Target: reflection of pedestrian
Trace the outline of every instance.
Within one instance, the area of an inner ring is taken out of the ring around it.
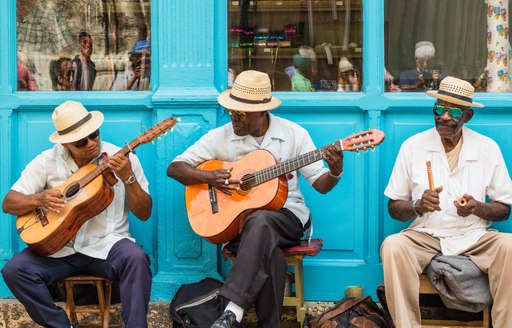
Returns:
[[[124,72],[119,74],[118,75],[112,87],[112,90],[150,90],[150,51],[151,47],[150,40],[142,40],[137,42],[136,42],[129,54],[130,64]]]
[[[38,86],[36,81],[35,79],[28,69],[22,62],[18,60],[17,65],[18,86],[17,90],[20,91],[34,91],[38,90]]]
[[[338,87],[337,92],[356,92],[360,90],[360,80],[358,71],[346,57],[342,57],[340,60],[338,70]]]
[[[44,90],[49,90],[51,86],[49,77],[46,75],[48,71],[50,60],[58,56],[67,51],[70,51],[73,44],[73,39],[67,23],[62,14],[59,7],[51,0],[40,1],[36,0],[17,1],[17,42],[18,50],[23,53],[28,57],[26,63],[30,69],[38,83],[40,88]]]
[[[294,69],[294,73],[291,79],[292,86],[291,91],[296,92],[315,92],[311,81],[312,77],[312,67],[310,61],[299,54],[295,54],[293,57]]]
[[[402,72],[400,74],[400,88],[404,91],[425,91],[438,89],[440,80],[446,76],[446,73],[441,73],[438,69],[434,69],[435,52],[435,48],[432,42],[428,41],[421,41],[415,44],[415,59],[416,67]]]
[[[50,68],[50,74],[52,81],[52,86],[54,91],[60,91],[58,90],[66,91],[71,90],[71,80],[73,72],[72,67],[72,60],[66,57],[62,57],[57,60],[51,63]]]
[[[96,71],[94,62],[90,59],[93,49],[93,45],[91,37],[89,33],[85,32],[81,32],[78,39],[80,46],[80,54],[76,56],[73,60],[72,66],[73,70],[73,75],[71,89],[76,90],[90,91],[92,89],[96,75]]]

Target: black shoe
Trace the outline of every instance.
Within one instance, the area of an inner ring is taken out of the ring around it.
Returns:
[[[240,326],[239,325],[236,319],[236,315],[231,311],[227,310],[216,320],[210,328],[237,328]]]

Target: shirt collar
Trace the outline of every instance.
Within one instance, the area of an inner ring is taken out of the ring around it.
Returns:
[[[265,133],[265,137],[269,136],[269,138],[285,140],[284,129],[280,126],[279,122],[274,114],[268,113],[269,119],[269,126],[266,132]],[[230,126],[231,136],[229,141],[233,141],[240,140],[253,136],[248,135],[244,136],[240,136],[236,135],[233,131],[232,123],[230,121]]]
[[[471,147],[478,141],[474,139],[474,135],[471,130],[464,126],[462,128],[463,142],[461,152],[461,158],[465,158],[465,160],[476,160],[478,155],[475,147]],[[431,139],[435,141],[426,145],[427,151],[438,152],[445,152],[444,147],[442,143],[441,138],[435,127],[431,129],[431,134],[432,138]]]

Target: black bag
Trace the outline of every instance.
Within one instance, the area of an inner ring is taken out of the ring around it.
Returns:
[[[389,328],[390,325],[384,314],[375,302],[369,297],[359,297],[355,298],[349,297],[344,298],[333,307],[318,317],[308,322],[308,328],[332,328],[336,327],[353,328]]]
[[[226,305],[225,299],[219,295],[220,288],[223,284],[219,280],[207,277],[201,281],[180,286],[173,298],[170,304],[170,317],[173,323],[173,328],[209,328],[222,314]]]

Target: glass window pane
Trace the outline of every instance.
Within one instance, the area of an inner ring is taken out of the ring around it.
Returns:
[[[416,0],[386,0],[385,5],[386,67],[389,74],[386,75],[386,91],[410,91],[423,92],[430,89],[437,89],[441,78],[449,75],[461,78],[473,84],[477,92],[510,92],[509,81],[510,76],[509,69],[510,52],[509,35],[509,15],[510,1],[492,0],[432,0],[428,1]]]
[[[361,91],[362,45],[362,0],[345,0],[341,1],[329,0],[236,0],[228,0],[229,19],[228,24],[228,87],[238,72],[251,69],[268,73],[271,79],[274,91],[300,91],[304,92],[321,91]]]
[[[17,0],[18,91],[53,90],[150,90],[150,62],[151,46],[150,37],[151,33],[150,0]]]

